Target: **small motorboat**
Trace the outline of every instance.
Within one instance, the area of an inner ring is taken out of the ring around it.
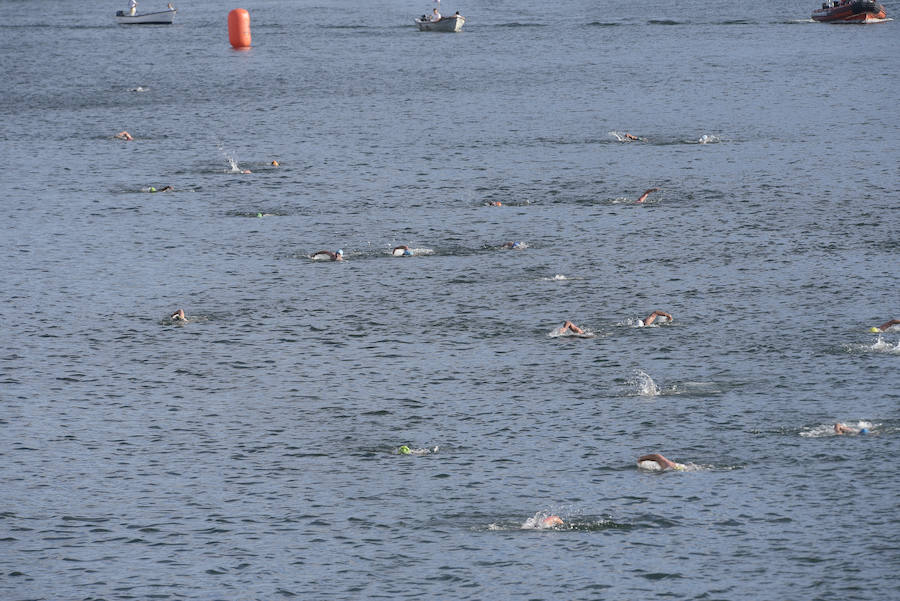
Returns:
[[[177,10],[173,7],[162,11],[132,15],[124,11],[120,10],[116,12],[116,19],[119,24],[172,24]]]
[[[438,21],[432,21],[424,15],[421,18],[414,19],[420,31],[453,32],[460,32],[466,19],[457,12],[453,15],[449,16],[442,16]]]
[[[821,8],[813,11],[811,17],[814,21],[836,23],[861,23],[880,22],[885,20],[886,13],[883,5],[879,4],[874,0],[825,0]]]

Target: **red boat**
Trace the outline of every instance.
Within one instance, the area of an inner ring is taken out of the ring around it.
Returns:
[[[856,23],[878,22],[887,18],[883,5],[879,4],[874,0],[826,0],[822,5],[821,9],[814,10],[811,16],[813,20],[821,22]]]

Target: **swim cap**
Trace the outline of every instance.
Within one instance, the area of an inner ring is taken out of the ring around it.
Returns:
[[[411,451],[408,446],[404,445],[403,445],[398,448],[398,452],[401,454],[407,455],[411,453]]]
[[[151,186],[150,188],[149,186],[149,192],[155,192],[157,191],[156,188]]]
[[[877,333],[881,331],[879,328],[873,326],[868,330],[873,333]]]
[[[868,434],[869,432],[870,431],[866,428],[861,428],[859,432],[859,434]]]
[[[344,254],[342,249],[338,249],[335,254],[342,255]]]

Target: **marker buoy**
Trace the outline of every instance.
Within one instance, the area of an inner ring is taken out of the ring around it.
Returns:
[[[229,40],[232,46],[236,49],[243,49],[251,46],[250,16],[247,10],[238,8],[231,10],[228,15],[228,20]]]

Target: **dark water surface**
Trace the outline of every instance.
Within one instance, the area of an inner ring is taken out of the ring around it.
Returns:
[[[469,17],[461,35],[418,33],[411,22],[429,3],[251,2],[253,49],[238,53],[227,45],[226,8],[209,0],[181,5],[175,26],[124,27],[113,23],[114,4],[4,1],[0,38],[0,164],[6,219],[0,240],[3,340],[0,349],[0,599],[900,599],[900,546],[895,459],[900,448],[900,332],[868,333],[871,326],[899,317],[900,57],[896,23],[832,27],[807,21],[814,5],[673,3],[605,5],[505,1],[444,5]],[[692,472],[639,472],[635,458],[650,451],[692,465]],[[592,339],[547,336],[566,318],[596,333]],[[674,323],[642,329],[631,324],[658,308],[674,314]],[[869,436],[833,436],[835,421],[872,424]],[[343,248],[346,263],[313,262],[308,254]],[[562,515],[564,528],[532,528],[533,517]],[[421,255],[394,259],[389,250],[403,243]],[[191,321],[174,325],[166,317],[180,306]],[[437,453],[399,456],[400,444]],[[644,141],[620,142],[611,132],[630,132]],[[633,201],[649,187],[660,187],[642,206]],[[176,192],[149,194],[142,189],[170,184]],[[123,128],[135,135],[132,143],[112,139]],[[523,250],[500,249],[507,240],[527,243]]]

